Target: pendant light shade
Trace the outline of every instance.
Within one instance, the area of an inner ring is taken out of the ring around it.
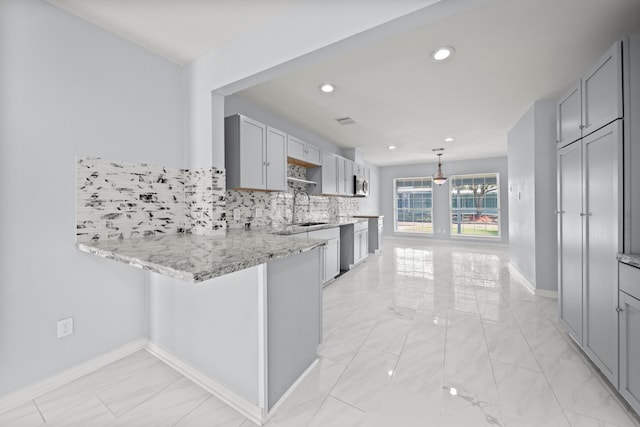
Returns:
[[[438,167],[437,172],[433,174],[433,180],[436,184],[440,186],[445,183],[446,183],[447,179],[447,178],[443,173],[441,167],[441,153],[438,154]]]

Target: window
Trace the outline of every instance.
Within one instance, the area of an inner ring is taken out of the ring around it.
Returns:
[[[492,172],[491,174],[459,175],[450,177],[451,201],[451,236],[500,237],[500,219],[498,174]]]
[[[398,178],[394,179],[394,193],[395,197],[394,214],[394,229],[396,232],[417,233],[433,234],[432,219],[432,177],[419,177],[417,178]]]

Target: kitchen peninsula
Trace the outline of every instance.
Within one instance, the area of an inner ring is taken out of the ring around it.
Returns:
[[[224,205],[219,198],[225,171],[212,169],[193,171],[137,164],[114,163],[95,159],[78,159],[78,173],[76,246],[79,250],[150,271],[147,281],[148,350],[260,425],[269,413],[296,383],[317,361],[317,346],[321,343],[322,319],[321,264],[325,241],[320,239],[294,238],[260,231],[226,230],[218,225],[224,218]]]

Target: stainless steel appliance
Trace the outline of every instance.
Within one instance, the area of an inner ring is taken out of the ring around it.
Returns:
[[[369,195],[369,183],[365,176],[356,175],[354,176],[355,188],[355,196],[364,197]]]

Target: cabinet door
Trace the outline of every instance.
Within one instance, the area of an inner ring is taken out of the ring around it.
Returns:
[[[622,67],[621,63],[622,53],[622,47],[621,42],[616,42],[589,72],[582,78],[583,114],[583,135],[587,135],[616,119],[622,117],[623,109],[622,86]]]
[[[340,195],[345,195],[345,181],[344,183],[345,175],[345,170],[347,159],[337,156],[337,184],[338,188],[336,193]]]
[[[340,239],[329,239],[326,246],[325,259],[325,283],[333,279],[339,274],[340,270]]]
[[[362,233],[359,231],[354,233],[354,264],[356,264],[361,258],[361,243]]]
[[[364,230],[360,233],[362,234],[361,245],[361,257],[365,259],[368,255],[369,250],[368,249],[368,238],[369,238],[368,234],[368,230]]]
[[[267,135],[266,148],[267,152],[266,159],[266,188],[270,190],[281,191],[287,191],[286,173],[287,167],[286,163],[287,151],[287,134],[272,127],[267,127]]]
[[[382,249],[383,239],[383,225],[381,224],[379,225],[378,225],[377,244],[377,248],[375,249]]]
[[[559,264],[558,268],[559,280],[559,302],[560,318],[568,329],[569,333],[578,344],[582,346],[583,328],[583,285],[582,248],[583,244],[582,193],[582,145],[580,141],[559,150],[557,163],[558,173],[558,249]]]
[[[333,154],[322,152],[322,175],[321,180],[322,188],[321,193],[324,194],[334,195],[338,194],[337,190],[337,156]]]
[[[345,161],[344,175],[343,184],[343,194],[346,195],[351,195],[351,196],[355,194],[354,170],[355,163],[347,159]]]
[[[618,315],[616,311],[618,304],[618,263],[615,255],[621,251],[621,195],[620,160],[622,143],[619,120],[583,138],[583,173],[586,207],[586,223],[584,264],[586,273],[584,279],[584,329],[583,346],[585,351],[608,379],[617,387],[618,383]]]
[[[242,116],[240,126],[240,186],[243,188],[258,189],[266,189],[266,125]]]
[[[558,101],[557,110],[557,142],[560,147],[564,146],[579,139],[582,135],[582,115],[581,92],[581,81],[572,86],[566,94]]]
[[[294,159],[305,161],[305,151],[306,147],[304,142],[288,134],[287,139],[287,156]]]
[[[635,411],[640,413],[640,340],[637,338],[640,337],[640,301],[630,296],[623,292],[620,292],[620,306],[621,310],[620,327],[620,392]]]
[[[310,144],[306,144],[306,161],[309,163],[316,165],[321,165],[321,150],[318,148]]]

